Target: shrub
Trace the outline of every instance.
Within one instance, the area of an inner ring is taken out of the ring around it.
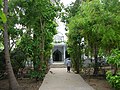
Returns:
[[[110,57],[109,55],[108,58],[107,62],[113,66],[114,66],[114,71],[112,72],[113,71],[108,71],[106,74],[107,77],[106,78],[108,81],[112,86],[114,88],[117,90],[120,90],[120,70],[119,72],[120,64],[120,50],[119,49],[116,49],[112,50]]]
[[[117,75],[113,75],[111,71],[109,71],[106,73],[107,77],[106,78],[112,87],[116,89],[114,90],[120,90],[120,77],[119,72]]]
[[[41,70],[31,70],[29,74],[31,78],[36,78],[36,81],[41,80],[43,80],[45,76],[46,72],[46,65],[44,64],[43,63],[42,68]]]

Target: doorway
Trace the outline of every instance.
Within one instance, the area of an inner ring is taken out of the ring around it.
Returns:
[[[53,54],[53,61],[62,61],[62,53],[57,49]]]

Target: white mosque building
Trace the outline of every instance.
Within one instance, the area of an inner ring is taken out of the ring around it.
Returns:
[[[67,52],[67,45],[66,47],[65,38],[64,40],[65,36],[61,33],[59,33],[55,35],[54,38],[53,47],[51,57],[50,61],[51,59],[51,63],[58,62],[64,62],[65,64],[65,59],[69,57],[69,56]]]

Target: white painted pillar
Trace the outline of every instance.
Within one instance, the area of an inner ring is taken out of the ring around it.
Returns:
[[[65,48],[65,44],[63,47],[64,53],[63,51],[64,55],[64,64],[65,62],[65,57],[66,59],[65,54],[65,50],[66,52]]]
[[[63,62],[64,60],[64,48],[62,44],[61,48],[62,60]]]
[[[51,65],[53,62],[53,51],[51,49],[51,53],[50,62]]]

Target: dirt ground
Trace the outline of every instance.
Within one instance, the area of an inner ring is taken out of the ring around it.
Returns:
[[[42,81],[37,81],[36,83],[36,81],[32,79],[25,78],[21,80],[19,78],[18,81],[20,85],[20,86],[24,87],[24,90],[38,90],[41,85]],[[0,80],[0,90],[9,90],[9,86],[8,81],[7,79],[3,80]]]
[[[106,80],[105,79],[100,77],[101,78],[96,77],[92,77],[86,76],[87,77],[83,77],[85,81],[89,84],[96,90],[113,90]],[[36,82],[35,80],[31,79],[23,78],[25,79],[19,80],[18,79],[19,84],[23,87],[25,87],[25,90],[38,90],[41,85],[42,81],[40,81]],[[9,87],[8,84],[8,80],[6,79],[4,80],[0,80],[0,90],[9,90],[8,87]]]
[[[108,83],[105,78],[101,77],[97,77],[89,76],[85,76],[87,77],[83,77],[86,82],[96,90],[114,90],[112,88]]]
[[[113,90],[106,80],[104,79],[106,78],[101,77],[87,76],[83,76],[82,74],[83,79],[91,86],[96,90]],[[18,81],[20,85],[20,86],[24,87],[24,90],[38,90],[42,83],[42,81],[39,81],[35,82],[37,81],[33,79],[23,78],[22,80],[18,79]],[[9,90],[9,88],[8,79],[4,79],[6,80],[0,80],[0,90]]]

